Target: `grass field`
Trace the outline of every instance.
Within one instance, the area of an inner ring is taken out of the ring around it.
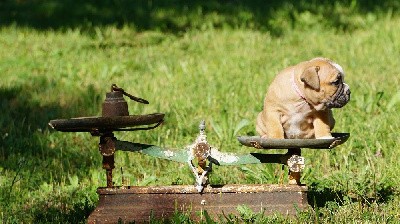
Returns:
[[[305,150],[306,166],[301,181],[309,186],[312,209],[300,213],[292,218],[254,214],[242,208],[240,216],[221,221],[228,223],[400,223],[400,166],[398,162],[400,155],[400,120],[397,114],[400,110],[400,74],[399,69],[400,47],[400,15],[390,10],[366,13],[349,12],[348,18],[338,25],[321,23],[325,15],[316,16],[307,10],[294,13],[294,24],[287,24],[284,19],[287,12],[283,10],[269,21],[269,26],[260,28],[256,25],[231,26],[229,22],[219,24],[218,15],[209,15],[204,22],[191,23],[176,31],[126,25],[67,26],[62,29],[40,29],[29,25],[23,26],[11,23],[0,27],[0,221],[4,223],[75,223],[84,222],[97,203],[96,187],[105,186],[105,176],[101,166],[101,157],[97,147],[97,139],[86,133],[59,133],[48,129],[47,122],[52,119],[100,115],[102,102],[111,84],[116,83],[130,93],[151,101],[148,106],[129,101],[130,114],[161,112],[166,114],[165,124],[155,130],[143,132],[117,133],[118,139],[158,145],[164,147],[179,149],[192,143],[197,135],[199,120],[206,119],[209,142],[224,152],[254,152],[251,148],[242,147],[236,140],[235,135],[255,135],[254,119],[261,108],[266,88],[276,73],[287,66],[318,56],[328,57],[338,62],[345,69],[347,82],[352,89],[351,102],[342,109],[333,111],[337,124],[334,131],[352,133],[347,143],[332,150],[321,151]],[[148,185],[193,184],[190,171],[179,164],[152,158],[140,154],[117,152],[116,169],[123,168],[132,185]],[[237,183],[278,183],[281,167],[277,165],[249,165],[234,167],[216,167],[211,177],[212,184]],[[178,215],[171,222],[191,222],[182,214]],[[250,124],[236,132],[237,126],[245,119]],[[116,186],[121,184],[121,175],[116,170],[115,177]],[[337,6],[335,13],[347,9]]]

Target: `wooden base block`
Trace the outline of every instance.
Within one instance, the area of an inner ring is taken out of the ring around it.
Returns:
[[[194,186],[190,185],[161,186],[143,187],[132,186],[124,189],[120,188],[98,188],[99,200],[98,205],[88,219],[88,223],[116,223],[120,221],[128,223],[135,221],[136,223],[149,222],[151,213],[154,218],[169,218],[177,211],[186,213],[190,212],[192,218],[196,220],[200,219],[199,213],[206,210],[211,217],[218,218],[218,215],[227,214],[238,214],[237,207],[244,204],[255,212],[260,212],[264,210],[266,214],[280,213],[284,215],[296,215],[296,208],[301,210],[308,207],[307,192],[307,186],[289,185],[278,185],[257,184],[253,185],[234,185],[210,186],[204,189],[202,193],[198,193]]]

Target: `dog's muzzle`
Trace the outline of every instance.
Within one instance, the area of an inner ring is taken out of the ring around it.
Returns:
[[[350,92],[351,94],[349,87],[346,83],[343,83],[332,97],[332,99],[325,103],[328,108],[340,108],[347,104],[350,99]]]

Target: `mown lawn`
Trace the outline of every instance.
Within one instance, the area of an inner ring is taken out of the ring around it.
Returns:
[[[321,18],[306,11],[297,14],[295,25],[283,24],[279,32],[253,28],[249,25],[214,27],[212,18],[206,25],[173,32],[156,29],[139,30],[132,26],[109,25],[58,29],[38,29],[16,24],[4,25],[0,29],[0,219],[3,223],[84,222],[97,203],[96,187],[105,186],[105,176],[101,166],[101,157],[97,147],[97,139],[86,133],[61,133],[50,130],[47,124],[51,119],[101,115],[101,102],[113,82],[130,93],[151,101],[148,106],[129,101],[130,114],[165,113],[165,124],[155,130],[143,132],[117,133],[118,139],[158,145],[164,147],[180,149],[192,143],[197,135],[199,120],[206,119],[209,142],[224,152],[254,152],[251,148],[242,147],[236,140],[235,135],[255,135],[254,119],[261,109],[266,88],[276,73],[287,66],[318,56],[328,57],[342,65],[346,73],[346,81],[352,89],[351,102],[342,109],[333,111],[337,124],[334,131],[352,133],[348,142],[332,150],[303,150],[307,165],[301,180],[310,187],[311,210],[299,213],[297,217],[268,216],[251,213],[241,207],[241,215],[224,222],[343,223],[400,223],[399,141],[400,77],[399,67],[400,49],[400,16],[390,10],[377,13],[354,14],[350,30],[319,23]],[[193,184],[190,170],[180,164],[161,160],[135,153],[117,152],[115,177],[116,185],[121,185],[121,175],[118,171],[121,166],[132,185],[148,185]],[[213,184],[236,183],[278,183],[281,170],[279,165],[249,165],[234,167],[215,167],[211,180]],[[243,119],[250,123],[236,134],[236,128]],[[171,222],[191,222],[178,215]],[[278,27],[284,16],[272,21],[272,27]]]

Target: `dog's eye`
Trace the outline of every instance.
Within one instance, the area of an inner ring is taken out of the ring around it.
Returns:
[[[340,84],[340,80],[339,79],[333,82],[331,82],[331,84],[336,86]]]
[[[341,76],[337,76],[339,77],[334,81],[330,83],[333,85],[337,86],[341,83],[342,79],[341,81]]]

